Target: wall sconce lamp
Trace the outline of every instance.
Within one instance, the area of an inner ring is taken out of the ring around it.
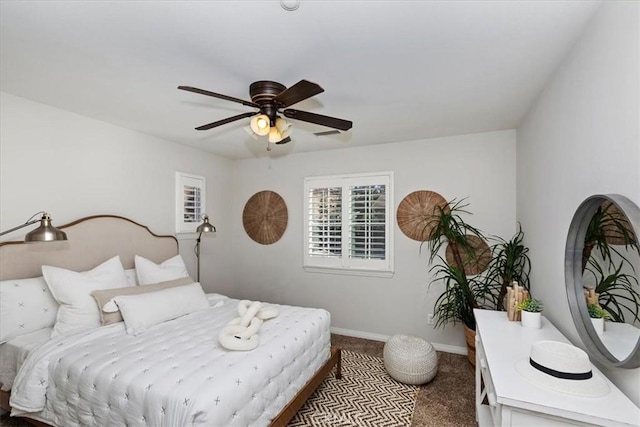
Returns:
[[[0,233],[0,236],[10,233],[33,224],[40,222],[40,226],[34,230],[26,234],[23,241],[27,243],[36,242],[46,242],[67,240],[66,233],[53,226],[51,223],[51,218],[49,214],[43,211],[40,211],[29,218],[25,223],[10,229],[4,231]],[[43,215],[40,219],[32,219],[41,214]]]
[[[209,222],[209,218],[207,214],[203,214],[203,222],[195,230],[199,233],[194,250],[197,260],[197,281],[200,282],[200,249],[201,237],[203,233],[216,233],[216,228]]]

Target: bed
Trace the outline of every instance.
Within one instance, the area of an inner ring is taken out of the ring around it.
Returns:
[[[37,425],[68,426],[134,425],[145,426],[284,426],[329,373],[336,367],[336,376],[340,378],[340,350],[330,347],[330,315],[326,310],[277,305],[278,316],[263,323],[260,330],[260,345],[253,351],[231,351],[220,347],[217,333],[232,319],[238,316],[238,301],[219,294],[207,294],[207,308],[156,325],[137,335],[128,333],[123,321],[84,331],[53,336],[44,328],[17,336],[0,345],[0,407]],[[158,264],[178,254],[178,243],[174,236],[158,236],[142,225],[123,217],[103,215],[84,218],[61,227],[67,233],[68,241],[43,244],[23,244],[19,242],[0,243],[0,279],[6,287],[13,281],[42,276],[42,264],[76,271],[85,271],[116,255],[130,275],[136,254]]]

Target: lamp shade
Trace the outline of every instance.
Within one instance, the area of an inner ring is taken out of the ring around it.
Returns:
[[[278,130],[283,138],[287,137],[289,133],[289,130],[291,126],[292,125],[285,120],[279,117],[275,120],[275,125]]]
[[[279,143],[285,139],[289,136],[291,124],[290,124],[285,120],[279,117],[275,120],[275,126],[270,128],[269,135],[269,143]]]
[[[262,114],[257,116],[256,116],[251,120],[250,125],[252,131],[257,135],[264,136],[268,134],[270,130],[270,121],[267,115]]]
[[[67,240],[66,233],[54,227],[51,223],[51,219],[48,213],[44,213],[40,221],[40,226],[34,230],[30,232],[25,235],[24,241],[28,243],[31,242],[37,242],[60,241]]]
[[[270,128],[268,139],[270,143],[276,143],[283,139],[283,138],[279,131],[278,131],[277,127],[274,127]]]
[[[216,228],[209,222],[209,218],[207,214],[203,214],[203,222],[197,227],[196,232],[201,233],[205,233],[216,232]]]

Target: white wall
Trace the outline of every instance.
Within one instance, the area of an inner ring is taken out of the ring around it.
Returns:
[[[527,232],[526,242],[530,247],[533,267],[532,286],[534,294],[546,303],[545,315],[577,345],[581,343],[570,317],[564,283],[564,251],[567,231],[576,208],[587,197],[593,194],[619,193],[640,205],[640,110],[639,23],[640,7],[639,2],[605,2],[596,13],[572,51],[559,68],[517,130],[517,217]],[[636,404],[640,404],[640,370],[609,369],[607,374]]]
[[[207,209],[219,231],[213,238],[203,238],[202,251],[202,277],[204,286],[228,291],[232,283],[231,272],[227,267],[230,263],[230,222],[228,205],[232,162],[204,152],[94,120],[7,94],[1,93],[0,101],[0,229],[4,230],[25,222],[31,214],[46,209],[53,217],[54,225],[61,225],[84,216],[100,214],[117,214],[146,225],[157,234],[174,234],[175,191],[174,174],[176,170],[194,173],[207,177]],[[195,278],[193,247],[195,241],[191,235],[189,240],[181,240],[181,250]],[[30,227],[2,237],[4,240],[19,240]]]
[[[235,296],[308,306],[324,307],[332,313],[332,326],[358,332],[363,336],[408,333],[424,337],[437,344],[464,347],[463,330],[437,329],[427,324],[427,315],[433,311],[433,303],[439,292],[427,292],[430,279],[426,262],[426,248],[420,256],[420,243],[405,237],[394,222],[395,241],[395,274],[392,279],[315,273],[308,273],[302,270],[303,240],[303,178],[307,176],[376,171],[393,171],[395,181],[393,211],[408,193],[418,190],[437,191],[448,200],[467,197],[473,216],[468,218],[470,223],[490,234],[510,237],[516,229],[515,214],[515,131],[503,131],[463,136],[298,154],[271,159],[267,158],[235,161],[232,205]],[[280,194],[288,206],[289,224],[281,240],[272,245],[261,245],[253,241],[245,234],[241,220],[244,205],[254,193],[269,189]]]
[[[395,172],[394,212],[402,198],[412,191],[425,189],[439,192],[447,199],[468,197],[473,215],[470,222],[488,233],[508,237],[515,231],[515,131],[507,131],[330,151],[232,162],[216,156],[14,96],[2,93],[0,100],[0,229],[6,229],[23,222],[33,213],[45,209],[53,215],[54,224],[61,225],[83,216],[108,213],[121,215],[147,225],[158,234],[174,234],[174,171],[179,170],[205,176],[207,180],[207,209],[219,231],[215,236],[202,238],[202,281],[206,289],[234,296],[296,304],[325,307],[333,313],[333,326],[367,334],[382,336],[402,332],[419,335],[445,346],[464,347],[462,331],[434,330],[425,322],[439,290],[428,291],[427,257],[419,252],[420,244],[404,236],[395,224],[395,276],[389,279],[306,273],[302,269],[302,191],[304,176],[387,170]],[[258,245],[245,235],[241,220],[242,209],[250,196],[263,189],[275,190],[283,196],[289,208],[289,226],[282,240],[271,246]],[[194,275],[193,239],[181,240],[181,251]],[[2,240],[21,239],[25,229],[6,236]]]

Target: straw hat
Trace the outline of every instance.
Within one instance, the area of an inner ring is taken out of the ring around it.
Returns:
[[[601,397],[608,394],[610,390],[608,383],[598,372],[594,372],[587,354],[582,350],[574,346],[560,342],[552,341],[538,341],[532,345],[529,359],[522,360],[516,363],[516,371],[527,380],[538,386],[551,391],[583,397]]]

